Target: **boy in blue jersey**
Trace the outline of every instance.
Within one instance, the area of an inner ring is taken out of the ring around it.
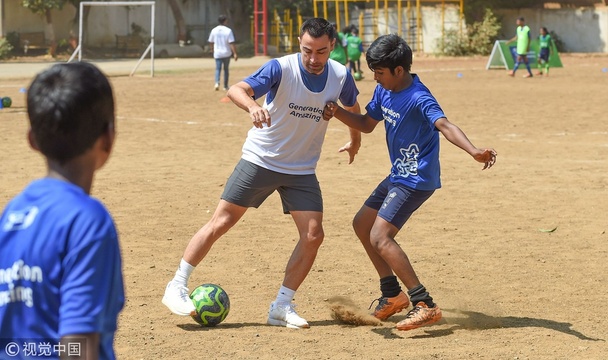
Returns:
[[[449,141],[467,152],[477,161],[485,164],[483,169],[490,168],[496,161],[496,152],[492,149],[480,149],[475,147],[458,127],[448,121],[436,100],[416,74],[411,74],[412,52],[406,42],[396,34],[381,36],[373,42],[366,55],[366,60],[378,83],[365,115],[350,113],[333,102],[329,102],[324,111],[324,118],[329,119],[334,116],[347,125],[366,133],[373,131],[380,121],[384,120],[388,150],[392,165],[391,172],[374,190],[354,218],[353,225],[356,234],[362,243],[379,276],[382,295],[374,312],[375,317],[384,320],[408,307],[411,301],[413,308],[397,326],[398,330],[409,330],[433,323],[441,319],[441,311],[418,278],[406,254],[394,239],[409,217],[440,187],[439,144],[439,131]],[[401,280],[408,290],[409,299],[401,289],[397,279]]]
[[[118,315],[124,304],[124,294],[121,257],[117,234],[112,218],[101,202],[90,196],[94,174],[109,158],[115,138],[115,114],[113,92],[108,79],[93,65],[82,62],[56,65],[36,76],[27,92],[27,108],[30,124],[28,139],[31,147],[46,157],[47,177],[33,181],[22,192],[9,202],[0,218],[0,358],[22,359],[57,358],[115,359],[113,344]]]
[[[267,320],[269,325],[299,329],[309,327],[308,322],[296,313],[293,301],[296,292],[310,271],[324,237],[323,226],[323,200],[315,171],[328,125],[322,118],[323,109],[327,101],[339,101],[351,111],[359,112],[358,91],[352,77],[345,66],[329,58],[336,41],[336,30],[326,19],[312,18],[303,23],[300,32],[300,52],[269,61],[254,73],[229,89],[227,95],[237,106],[248,112],[252,125],[244,144],[241,158],[227,182],[219,203],[211,219],[190,239],[174,277],[167,285],[162,301],[176,315],[189,315],[195,308],[188,296],[187,282],[193,270],[203,259],[217,240],[236,224],[250,207],[259,207],[275,190],[280,194],[284,213],[291,215],[297,228],[299,239],[286,266],[283,282],[274,301],[270,304]],[[351,164],[361,144],[360,131],[350,129],[351,141],[338,151],[348,152]],[[264,104],[260,105],[256,100],[264,97]]]

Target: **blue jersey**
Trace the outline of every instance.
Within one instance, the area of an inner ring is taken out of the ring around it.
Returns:
[[[375,90],[371,101],[366,107],[369,116],[379,121],[385,120],[386,138],[389,155],[392,165],[390,179],[392,183],[404,185],[411,188],[421,190],[433,190],[441,187],[440,176],[439,151],[439,135],[434,123],[445,116],[441,108],[427,87],[421,83],[417,75],[413,74],[413,83],[407,88],[398,92],[389,91],[378,85]]]
[[[56,346],[62,336],[73,334],[100,333],[99,359],[114,359],[113,341],[117,325],[117,317],[124,304],[124,293],[121,258],[116,229],[109,213],[99,201],[91,197],[76,185],[56,179],[44,178],[33,182],[9,203],[0,217],[0,346],[0,358],[4,359],[5,343],[13,341],[20,347],[19,355],[10,359],[59,358]]]
[[[281,66],[277,59],[272,59],[266,63],[255,72],[243,80],[251,86],[254,92],[254,98],[257,99],[266,95],[266,103],[271,103],[275,96],[280,84],[282,76]],[[318,75],[312,74],[305,70],[301,62],[301,54],[297,54],[299,60],[300,72],[305,85],[311,92],[318,93],[323,91],[328,77],[327,64],[324,72]],[[347,76],[339,98],[343,105],[348,107],[353,106],[356,102],[358,93],[359,93],[351,74],[347,72]],[[329,61],[335,61],[330,59]]]

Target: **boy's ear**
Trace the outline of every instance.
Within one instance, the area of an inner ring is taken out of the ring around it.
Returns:
[[[110,124],[107,129],[102,135],[102,147],[103,151],[109,154],[112,150],[116,135],[114,124]]]
[[[28,142],[32,149],[37,150],[35,151],[40,151],[38,144],[37,144],[33,133],[31,127],[29,130],[28,128],[27,136]]]

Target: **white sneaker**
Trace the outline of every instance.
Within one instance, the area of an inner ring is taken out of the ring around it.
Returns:
[[[280,303],[272,302],[269,309],[268,318],[267,322],[269,325],[280,326],[284,326],[290,328],[298,329],[303,328],[309,328],[308,322],[297,314],[295,310],[295,304],[287,303]]]
[[[219,89],[219,83],[215,83],[214,87],[215,91],[218,91]]]
[[[162,303],[168,307],[174,314],[185,316],[189,315],[195,311],[195,307],[193,303],[189,297],[189,292],[188,288],[182,285],[175,284],[172,280],[167,285],[164,295],[162,299]]]

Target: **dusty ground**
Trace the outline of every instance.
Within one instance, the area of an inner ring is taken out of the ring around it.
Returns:
[[[476,145],[494,147],[499,153],[496,166],[489,171],[443,139],[441,152],[443,186],[407,224],[397,239],[413,261],[421,279],[444,311],[444,319],[438,325],[400,333],[393,327],[403,314],[377,326],[343,326],[331,318],[327,299],[342,295],[364,309],[379,295],[377,276],[352,231],[349,222],[370,191],[390,170],[381,127],[363,138],[363,148],[352,166],[338,150],[348,139],[347,129],[335,120],[330,125],[318,171],[324,196],[326,239],[310,275],[297,293],[298,310],[312,325],[307,331],[265,326],[268,304],[274,299],[297,234],[289,216],[282,215],[278,197],[273,195],[260,209],[249,211],[238,225],[222,238],[192,276],[190,286],[209,281],[222,285],[230,295],[232,307],[227,320],[214,329],[203,329],[188,317],[173,316],[160,302],[166,282],[172,277],[185,246],[193,233],[210,218],[225,182],[239,158],[241,146],[250,125],[246,113],[229,103],[220,102],[223,93],[213,91],[213,69],[158,74],[155,78],[112,76],[118,107],[118,139],[111,162],[97,175],[93,193],[103,200],[115,218],[121,236],[127,303],[120,319],[115,345],[119,359],[184,359],[207,358],[240,359],[473,359],[604,359],[608,357],[607,293],[608,273],[608,131],[606,98],[608,57],[563,55],[564,69],[552,69],[550,78],[509,78],[500,70],[485,71],[486,59],[454,59],[415,58],[413,69],[435,94],[451,121],[459,125]],[[32,180],[44,174],[42,158],[28,149],[25,142],[26,120],[23,95],[18,92],[30,79],[2,81],[0,91],[14,99],[13,108],[0,110],[0,207]],[[375,85],[368,71],[360,86],[360,102],[365,106]],[[232,83],[252,72],[256,67],[232,67]]]

